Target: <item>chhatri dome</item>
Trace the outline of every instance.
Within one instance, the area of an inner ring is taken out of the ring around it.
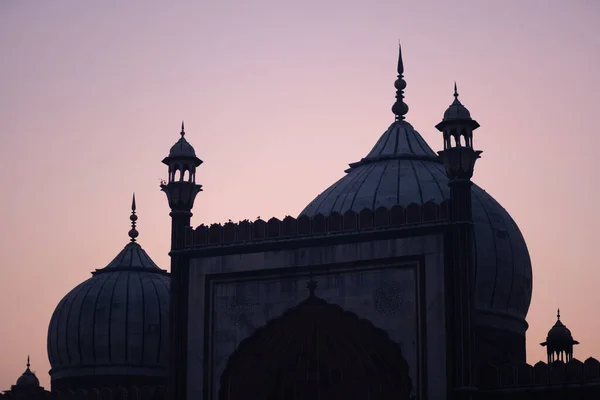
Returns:
[[[40,382],[35,373],[30,370],[30,359],[28,355],[27,360],[26,369],[23,373],[17,380],[15,384],[11,386],[10,390],[4,391],[4,393],[8,398],[23,399],[32,399],[45,398],[49,394],[44,388],[40,386]],[[0,398],[4,398],[1,393],[0,394]]]
[[[40,387],[40,383],[35,373],[30,370],[30,359],[28,355],[27,359],[26,370],[18,379],[15,386],[19,388],[36,388]]]
[[[557,320],[554,325],[549,331],[545,342],[539,344],[547,348],[548,363],[559,360],[567,362],[573,358],[573,346],[580,343],[574,339],[570,330],[561,322],[560,309],[557,312]]]
[[[193,147],[185,138],[184,122],[182,121],[180,136],[180,138],[171,148],[168,156],[162,160],[163,163],[169,166],[169,182],[176,180],[182,182],[185,180],[189,182],[195,181],[196,168],[204,162],[198,158]]]
[[[132,203],[130,241],[118,255],[104,268],[95,270],[92,277],[71,290],[60,302],[52,315],[48,331],[47,349],[51,368],[50,373],[53,390],[102,387],[122,384],[135,385],[155,385],[166,384],[168,373],[170,278],[168,273],[158,267],[136,241],[138,234],[136,227],[137,215],[134,195]]]
[[[195,149],[193,147],[185,138],[184,122],[182,122],[180,135],[181,135],[180,139],[172,146],[169,152],[169,157],[196,157]]]
[[[469,110],[462,104],[458,98],[459,96],[457,89],[456,82],[454,85],[454,98],[455,98],[453,102],[444,113],[443,121],[471,121],[476,123],[471,117]]]
[[[397,205],[405,207],[413,203],[421,205],[430,202],[439,204],[450,197],[449,181],[439,157],[405,118],[408,108],[404,102],[403,90],[406,84],[403,78],[404,68],[400,52],[398,65],[397,100],[392,109],[396,118],[364,158],[357,162],[352,163],[344,176],[315,198],[300,214],[308,216],[342,214],[350,210],[358,212],[365,208],[374,210],[380,207],[390,208]],[[532,292],[532,270],[528,249],[521,233],[515,222],[508,213],[492,196],[475,184],[472,188],[472,205],[476,261],[476,321],[480,332],[479,337],[501,338],[501,341],[511,341],[525,353],[524,337],[527,326],[525,319],[530,304]],[[472,141],[472,133],[479,125],[458,99],[458,93],[455,89],[454,101],[444,114],[443,121],[435,127],[444,132],[444,140],[449,141],[451,136],[458,141],[465,129],[468,134],[462,136]],[[508,331],[515,335],[504,335]],[[497,343],[500,339],[489,339]]]

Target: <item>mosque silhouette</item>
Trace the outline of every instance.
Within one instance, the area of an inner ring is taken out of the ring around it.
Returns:
[[[168,178],[159,185],[167,197],[172,221],[170,274],[156,265],[139,243],[135,197],[132,202],[130,241],[106,267],[92,271],[92,277],[71,290],[58,304],[49,323],[47,348],[50,362],[51,391],[41,387],[28,358],[25,372],[0,399],[144,400],[333,399],[600,399],[600,362],[592,357],[582,362],[572,357],[576,342],[559,314],[544,343],[549,358],[532,366],[526,363],[526,317],[532,297],[532,267],[526,243],[515,221],[497,201],[471,181],[475,165],[482,152],[474,149],[474,131],[480,127],[460,100],[455,84],[454,99],[438,125],[444,148],[436,154],[405,118],[409,108],[404,101],[404,67],[400,51],[393,122],[365,157],[349,165],[344,176],[316,197],[297,217],[260,219],[190,227],[194,202],[203,187],[196,183],[196,170],[202,163],[188,140],[182,123],[180,137],[162,162],[168,167]]]

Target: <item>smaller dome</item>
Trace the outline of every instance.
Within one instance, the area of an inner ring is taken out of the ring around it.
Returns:
[[[443,121],[471,120],[471,116],[469,111],[458,99],[458,95],[457,88],[455,82],[454,89],[454,98],[455,98],[453,102],[444,113]]]
[[[24,388],[39,387],[40,385],[39,381],[35,374],[30,369],[30,365],[29,358],[28,356],[27,363],[27,367],[25,371],[18,379],[15,386],[20,388]]]
[[[471,131],[478,128],[480,126],[478,122],[472,119],[469,110],[462,104],[458,98],[459,95],[457,91],[456,82],[454,88],[454,100],[444,113],[443,120],[435,126],[440,132],[445,132],[446,128],[455,126],[457,122],[464,127],[468,127]]]
[[[159,268],[136,241],[138,236],[135,196],[132,201],[130,241],[107,266],[92,272],[92,277],[71,290],[58,304],[51,318],[48,330],[47,344],[52,390],[73,389],[88,389],[110,385],[159,385],[168,380],[170,278],[167,272]]]
[[[181,138],[172,146],[169,153],[169,157],[196,157],[195,149],[193,147],[185,138],[184,123],[182,122],[181,130],[180,135],[181,133]]]
[[[547,341],[558,342],[568,342],[573,340],[572,334],[568,328],[558,319],[555,324],[548,333],[547,337]]]
[[[564,346],[571,346],[575,344],[580,344],[574,340],[571,331],[564,325],[560,319],[560,309],[557,312],[557,320],[553,327],[549,331],[547,335],[546,342],[542,343],[542,346],[549,346],[549,348],[561,348]]]
[[[454,101],[445,112],[443,119],[445,121],[456,120],[460,120],[471,119],[470,113],[468,109],[456,98]]]
[[[35,387],[39,387],[39,381],[35,374],[28,368],[17,381],[16,386],[21,387],[27,386],[28,387],[34,386]]]
[[[169,153],[169,157],[196,157],[195,150],[191,144],[182,136],[171,148]]]

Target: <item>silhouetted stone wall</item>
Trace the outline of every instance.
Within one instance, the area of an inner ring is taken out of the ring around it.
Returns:
[[[457,394],[461,392],[470,393],[473,399],[498,400],[511,400],[542,399],[546,400],[561,399],[600,399],[600,362],[594,358],[589,358],[584,362],[574,359],[567,363],[559,361],[549,364],[540,361],[533,366],[528,364],[499,366],[489,365],[478,369],[478,385],[474,388],[460,388],[456,389]],[[50,393],[46,391],[29,394],[8,393],[0,395],[0,400],[167,400],[167,388],[163,386],[151,387],[143,387],[117,388],[106,388],[87,391],[83,390],[55,392]]]
[[[18,394],[16,393],[0,394],[0,400],[167,400],[167,389],[163,386],[152,387],[144,386],[145,387],[113,388],[94,389],[89,391],[82,390],[53,392],[47,392],[32,394]]]
[[[188,228],[186,232],[186,239],[185,243],[187,247],[194,247],[268,240],[297,237],[307,235],[316,235],[408,225],[436,222],[447,220],[447,209],[448,205],[446,201],[439,204],[430,202],[423,205],[411,204],[406,207],[395,206],[390,209],[383,207],[378,208],[374,211],[370,209],[364,209],[358,213],[351,211],[341,214],[335,212],[326,217],[320,214],[313,217],[303,216],[296,218],[288,216],[281,220],[274,217],[266,221],[259,218],[253,222],[245,220],[238,223],[228,222],[224,224],[201,225],[196,228]]]
[[[600,382],[600,362],[594,358],[589,358],[584,362],[574,359],[566,363],[559,361],[549,364],[540,361],[533,366],[526,364],[515,366],[508,365],[501,367],[490,365],[484,367],[480,370],[479,381],[479,386],[489,388],[515,386],[542,385],[560,384],[576,382]]]
[[[490,364],[497,365],[507,365],[505,364],[516,365],[526,362],[526,343],[525,336],[503,329],[486,326],[476,326],[475,331],[475,340],[476,364],[479,366]]]
[[[600,399],[600,362],[593,358],[589,358],[584,362],[574,359],[567,363],[559,361],[549,364],[540,361],[533,366],[528,364],[499,366],[489,365],[478,369],[478,384],[476,389],[458,389],[458,391],[471,392],[476,399],[488,399],[492,400],[501,399],[519,400],[523,399],[543,399],[547,400],[560,399]]]

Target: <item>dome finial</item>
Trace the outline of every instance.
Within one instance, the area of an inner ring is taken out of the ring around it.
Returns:
[[[131,208],[132,212],[130,217],[131,225],[131,229],[128,234],[131,242],[135,242],[139,234],[136,228],[136,222],[138,218],[136,214],[136,208],[135,193],[133,193],[132,203]]]
[[[26,365],[28,370],[30,367],[30,357],[28,354],[27,359],[27,363]]]
[[[404,96],[403,92],[406,86],[406,82],[403,78],[404,69],[402,57],[401,46],[399,42],[399,49],[398,64],[397,68],[398,76],[397,80],[395,81],[396,95],[396,101],[392,107],[392,111],[395,115],[396,121],[404,120],[409,108],[404,102]]]
[[[180,132],[182,139],[185,135],[184,126],[184,121],[182,120],[181,128],[181,132]]]
[[[459,93],[458,95],[457,89],[457,85],[455,80],[454,85],[454,95],[455,99],[458,99]]]
[[[557,320],[561,321],[560,320],[560,309],[557,309]]]

